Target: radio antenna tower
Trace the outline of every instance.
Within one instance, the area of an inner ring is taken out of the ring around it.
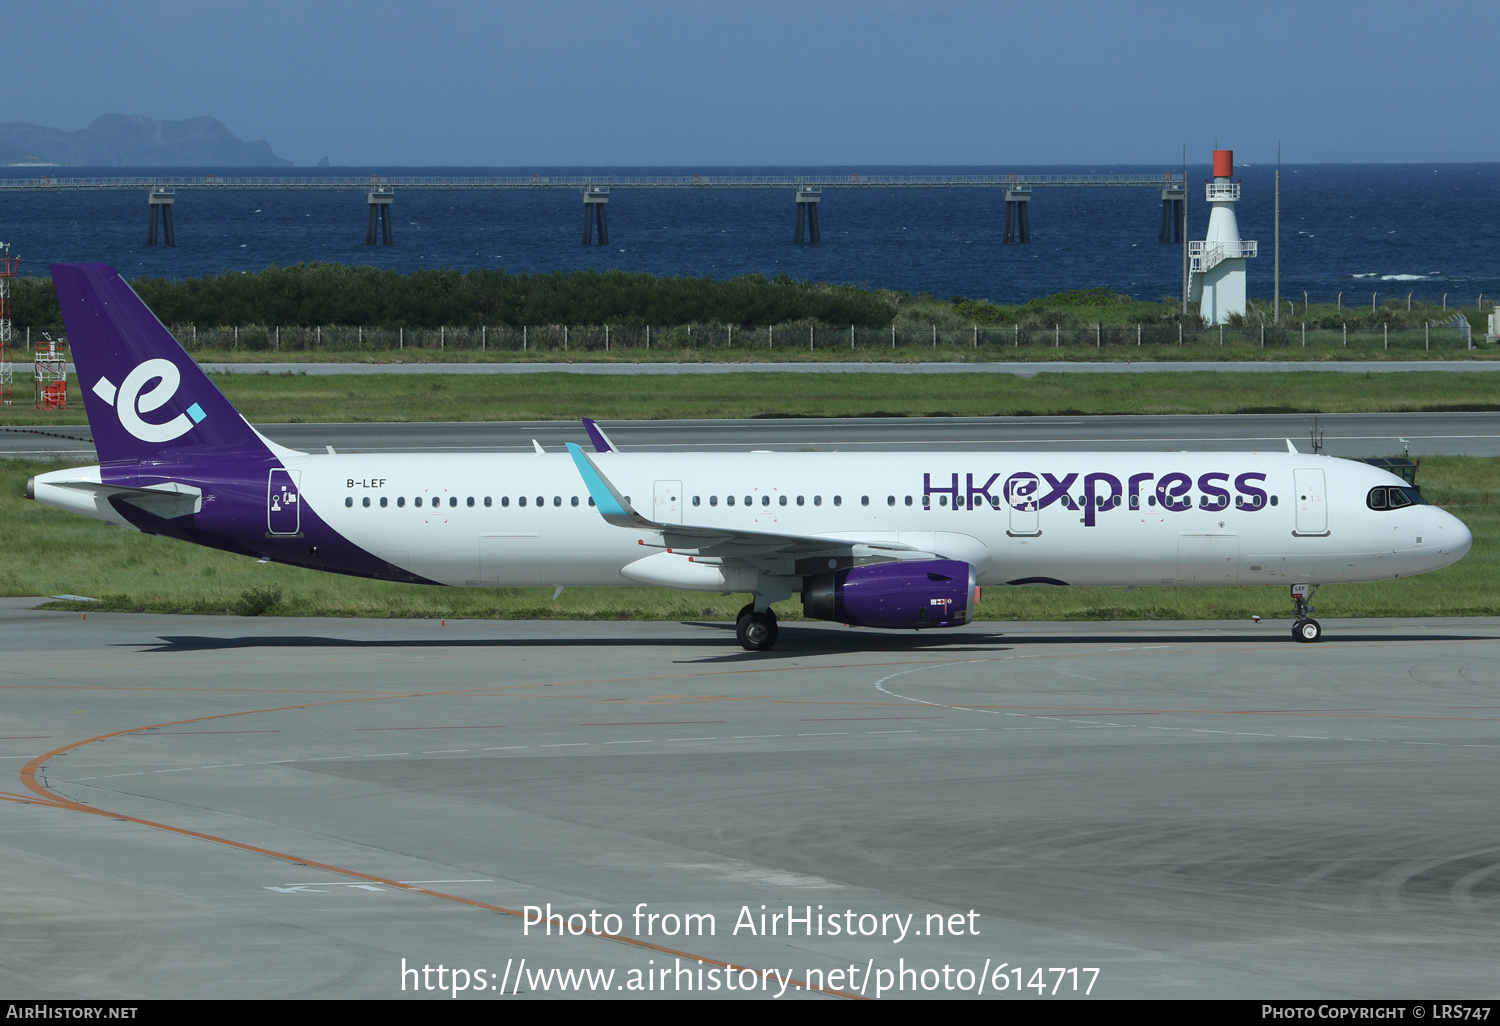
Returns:
[[[14,402],[13,392],[12,331],[10,296],[10,282],[18,273],[18,258],[9,256],[9,243],[0,243],[0,406],[12,406]]]

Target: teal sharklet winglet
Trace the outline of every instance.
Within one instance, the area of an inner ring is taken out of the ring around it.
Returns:
[[[621,493],[599,470],[590,457],[575,443],[565,443],[596,508],[607,522],[618,527],[659,532],[679,551],[721,557],[743,558],[756,553],[793,552],[800,554],[849,555],[855,545],[879,552],[915,552],[915,547],[906,543],[849,539],[832,536],[807,536],[783,533],[739,530],[734,528],[662,523],[650,520],[635,510]]]
[[[596,507],[606,521],[616,526],[635,527],[654,527],[658,526],[635,511],[621,494],[603,475],[576,443],[565,444]]]

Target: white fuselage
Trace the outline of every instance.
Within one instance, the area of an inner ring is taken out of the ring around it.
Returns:
[[[913,551],[972,562],[981,584],[1054,582],[1078,585],[1335,583],[1404,577],[1450,564],[1468,551],[1472,536],[1460,521],[1430,504],[1376,511],[1366,504],[1370,489],[1403,483],[1387,472],[1352,461],[1286,453],[905,453],[598,454],[592,458],[640,512],[658,522],[905,544]],[[589,493],[568,455],[371,455],[309,455],[285,465],[299,474],[303,502],[351,542],[421,577],[454,586],[621,585],[656,582],[703,590],[751,590],[702,573],[673,580],[621,571],[661,549],[659,534],[607,524],[589,502]],[[1029,501],[1034,506],[1049,490],[1058,498],[1031,510],[1025,495],[1006,496],[1001,488],[1014,477],[1040,479]]]

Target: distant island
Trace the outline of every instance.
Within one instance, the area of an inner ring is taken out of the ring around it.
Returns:
[[[233,135],[221,121],[206,116],[174,121],[163,121],[135,115],[105,114],[84,129],[71,132],[24,122],[0,123],[0,164],[19,165],[159,166],[208,167],[290,167],[294,162],[277,157],[265,141],[244,141]]]

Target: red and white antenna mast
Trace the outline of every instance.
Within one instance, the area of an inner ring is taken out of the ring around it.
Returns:
[[[13,406],[13,366],[11,353],[13,334],[11,315],[10,282],[17,276],[19,259],[9,256],[9,243],[0,243],[0,405]]]

